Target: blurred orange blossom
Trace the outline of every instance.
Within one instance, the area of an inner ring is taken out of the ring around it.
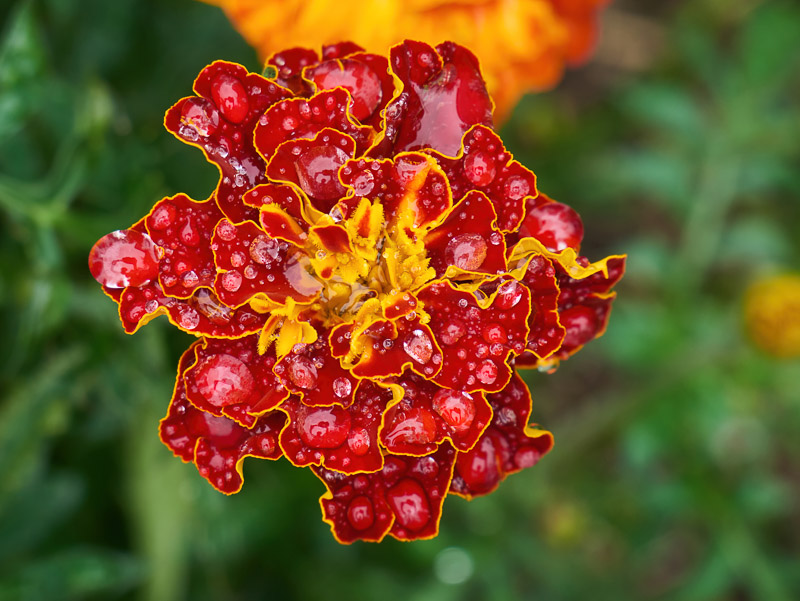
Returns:
[[[221,7],[248,42],[256,48],[263,61],[279,50],[299,46],[313,48],[346,40],[352,40],[370,52],[387,54],[390,47],[408,37],[434,44],[447,40],[469,47],[480,60],[489,91],[496,104],[495,120],[499,125],[505,121],[523,93],[551,89],[562,77],[565,66],[576,65],[587,59],[595,45],[599,10],[611,0],[469,0],[455,1],[433,0],[365,0],[357,3],[338,0],[204,0]]]

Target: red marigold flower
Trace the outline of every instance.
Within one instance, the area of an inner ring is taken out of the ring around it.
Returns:
[[[181,357],[172,402],[159,430],[164,443],[223,493],[240,490],[244,457],[285,458],[298,467],[310,466],[328,489],[321,499],[323,517],[339,541],[430,538],[437,533],[443,502],[449,492],[469,498],[489,493],[509,474],[533,465],[552,448],[552,434],[529,423],[532,400],[515,368],[526,365],[549,369],[603,332],[625,258],[617,255],[593,264],[578,254],[584,228],[576,211],[537,192],[535,174],[514,160],[492,128],[491,105],[474,56],[462,46],[406,42],[393,48],[389,60],[347,43],[324,48],[323,55],[299,48],[275,56],[278,73],[273,80],[220,60],[204,68],[194,83],[195,96],[184,98],[167,111],[164,124],[178,139],[200,148],[220,170],[219,184],[209,200],[197,201],[181,194],[161,199],[140,222],[102,238],[90,252],[89,269],[119,307],[121,322],[129,334],[159,314],[198,339]]]

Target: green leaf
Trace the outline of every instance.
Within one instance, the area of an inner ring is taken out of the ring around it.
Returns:
[[[141,579],[142,572],[137,562],[130,556],[105,550],[79,549],[59,553],[38,561],[30,563],[19,570],[0,578],[0,601],[68,601],[74,599],[83,599],[88,596],[103,593],[103,599],[108,599],[110,595],[117,595],[129,589]]]

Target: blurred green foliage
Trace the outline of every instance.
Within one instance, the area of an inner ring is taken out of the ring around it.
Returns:
[[[338,546],[319,517],[317,478],[284,462],[246,462],[247,486],[235,497],[220,496],[157,441],[156,423],[166,410],[178,357],[190,340],[158,320],[130,339],[121,332],[113,303],[102,295],[86,269],[86,253],[97,238],[136,220],[161,196],[181,191],[203,199],[215,186],[216,170],[161,129],[163,110],[189,92],[194,75],[216,57],[238,61],[257,71],[259,62],[215,8],[187,0],[39,0],[13,2],[0,8],[0,331],[0,600],[141,599],[154,601],[283,599],[538,600],[789,601],[800,597],[800,363],[774,362],[750,347],[741,330],[741,297],[748,284],[764,273],[800,268],[800,10],[796,2],[763,0],[619,1],[609,17],[608,39],[640,39],[650,58],[634,71],[605,51],[593,66],[569,75],[557,91],[525,98],[502,134],[519,159],[536,171],[542,190],[577,207],[588,227],[584,251],[590,258],[626,251],[631,257],[606,336],[563,365],[555,375],[525,374],[535,396],[534,417],[556,433],[557,447],[538,467],[508,479],[494,495],[471,502],[448,498],[439,538],[424,543]]]

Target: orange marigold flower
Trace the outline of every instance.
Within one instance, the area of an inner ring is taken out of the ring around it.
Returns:
[[[220,60],[203,69],[193,85],[196,95],[182,99],[166,112],[165,125],[177,138],[200,149],[220,170],[219,184],[208,200],[196,201],[181,193],[161,199],[143,219],[98,241],[88,258],[91,272],[117,304],[125,331],[131,333],[162,313],[176,326],[198,338],[181,357],[172,402],[159,430],[164,444],[227,495],[241,489],[244,457],[287,458],[294,466],[311,468],[328,489],[321,499],[323,515],[339,541],[430,538],[437,532],[443,501],[449,492],[469,498],[489,493],[509,474],[533,465],[552,448],[552,434],[529,423],[532,400],[515,367],[524,365],[548,369],[603,332],[625,257],[610,257],[594,264],[578,254],[584,228],[576,211],[537,192],[535,174],[514,160],[492,128],[491,105],[473,53],[449,41],[436,48],[409,40],[393,48],[389,58],[366,53],[351,43],[325,47],[322,55],[298,48],[274,56],[278,71],[273,80]]]
[[[800,274],[783,274],[762,279],[751,285],[745,296],[744,317],[747,331],[752,341],[764,351],[776,357],[789,358],[800,356]]]
[[[366,0],[360,3],[357,10],[347,10],[334,0],[204,0],[221,7],[246,40],[257,49],[264,61],[274,53],[295,45],[315,47],[321,44],[333,44],[345,39],[352,40],[372,52],[384,54],[397,42],[409,36],[435,44],[444,37],[471,48],[479,56],[489,90],[496,104],[495,118],[499,123],[504,121],[523,93],[550,89],[560,81],[565,66],[579,64],[587,59],[596,42],[599,12],[610,0],[470,0],[457,2],[438,0]]]

